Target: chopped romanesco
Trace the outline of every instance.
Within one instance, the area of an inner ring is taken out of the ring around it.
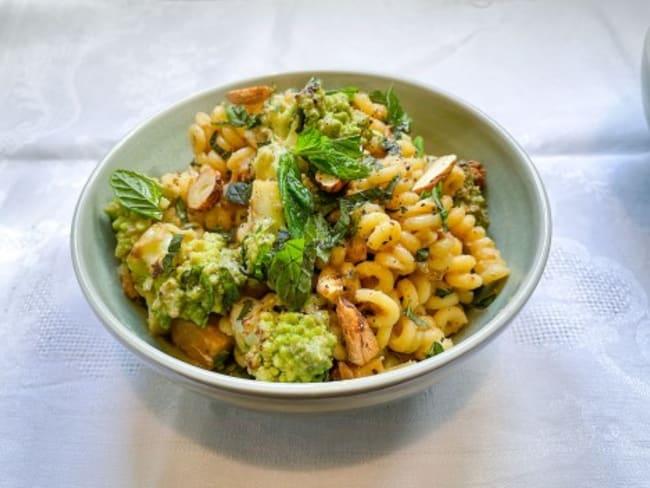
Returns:
[[[323,381],[332,366],[333,351],[336,343],[336,338],[329,329],[329,317],[326,311],[319,311],[308,314],[290,312],[280,313],[269,311],[260,311],[255,305],[244,319],[235,321],[233,329],[238,349],[242,354],[249,373],[259,380],[275,382],[308,382]]]

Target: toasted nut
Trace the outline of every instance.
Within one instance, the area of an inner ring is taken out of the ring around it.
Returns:
[[[213,207],[221,197],[222,191],[222,184],[220,172],[206,166],[201,173],[196,181],[189,188],[187,199],[188,208],[197,211],[204,211]]]
[[[467,161],[467,165],[471,172],[474,182],[478,187],[482,189],[485,187],[486,179],[486,171],[482,164],[478,161],[471,160],[473,161]]]
[[[457,159],[456,155],[451,154],[437,158],[429,164],[424,173],[413,186],[412,190],[415,192],[421,192],[432,188],[441,180],[448,175],[455,164]]]
[[[254,86],[229,91],[226,96],[231,103],[241,105],[248,105],[260,103],[266,100],[272,94],[274,90],[271,86],[264,85]]]
[[[336,310],[338,321],[342,331],[345,342],[348,355],[348,361],[356,365],[361,366],[367,363],[380,353],[376,338],[366,319],[353,304],[340,296],[338,300]]]
[[[324,173],[320,171],[317,171],[315,177],[316,182],[320,188],[324,191],[328,193],[336,193],[342,190],[346,183],[346,182],[334,176]]]

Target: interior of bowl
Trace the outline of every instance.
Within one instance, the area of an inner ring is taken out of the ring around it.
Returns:
[[[403,105],[413,120],[413,135],[423,135],[426,152],[439,155],[453,152],[462,158],[480,160],[486,166],[489,210],[492,223],[489,231],[511,268],[512,274],[495,302],[484,311],[474,314],[470,323],[455,339],[456,345],[452,350],[413,366],[400,369],[399,375],[421,374],[441,365],[463,352],[476,346],[503,326],[525,302],[538,280],[548,252],[550,222],[543,188],[532,165],[518,146],[496,125],[474,109],[444,94],[410,82],[370,74],[321,72],[274,75],[218,88],[182,101],[145,123],[124,139],[102,162],[91,177],[80,199],[73,225],[73,258],[82,287],[93,307],[112,332],[142,355],[196,379],[244,391],[253,387],[259,392],[302,385],[278,385],[252,386],[253,380],[241,380],[206,371],[170,358],[163,359],[159,344],[148,334],[141,309],[124,296],[118,280],[113,252],[115,243],[109,220],[102,210],[113,197],[109,182],[111,173],[118,168],[127,168],[156,176],[186,167],[193,157],[187,137],[187,129],[198,111],[208,112],[223,99],[228,89],[262,82],[276,85],[279,90],[303,86],[312,75],[321,78],[326,87],[356,86],[363,90],[386,89],[392,84]],[[376,377],[337,383],[380,382],[394,373],[390,372]],[[332,384],[320,384],[319,389],[329,388]]]

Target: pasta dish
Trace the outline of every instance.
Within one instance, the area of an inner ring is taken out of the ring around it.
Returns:
[[[178,356],[196,365],[228,375],[274,382],[309,382],[343,380],[376,374],[434,356],[452,347],[454,334],[467,324],[469,309],[489,307],[510,271],[487,231],[489,224],[485,195],[486,171],[482,163],[426,148],[422,137],[411,135],[412,121],[392,87],[367,93],[354,87],[323,87],[319,79],[311,79],[303,88],[283,91],[264,85],[235,89],[209,113],[199,111],[187,132],[194,157],[187,168],[156,177],[125,169],[114,171],[110,182],[116,198],[105,207],[115,234],[119,277],[125,295],[146,307],[148,331],[173,345]]]

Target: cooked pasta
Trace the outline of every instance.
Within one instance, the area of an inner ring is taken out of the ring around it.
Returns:
[[[459,160],[454,154],[436,157],[424,152],[422,137],[410,136],[410,120],[393,91],[367,93],[354,88],[324,90],[319,81],[312,78],[304,88],[279,92],[269,86],[248,87],[228,92],[226,100],[188,120],[188,140],[194,158],[188,168],[155,178],[120,169],[110,179],[117,198],[107,208],[116,236],[119,279],[128,297],[146,304],[149,330],[175,344],[180,356],[198,366],[226,374],[259,380],[294,382],[344,380],[373,375],[434,356],[453,346],[453,335],[468,323],[468,310],[488,306],[508,276],[508,266],[486,231],[488,223],[484,192],[485,170],[479,162]]]

